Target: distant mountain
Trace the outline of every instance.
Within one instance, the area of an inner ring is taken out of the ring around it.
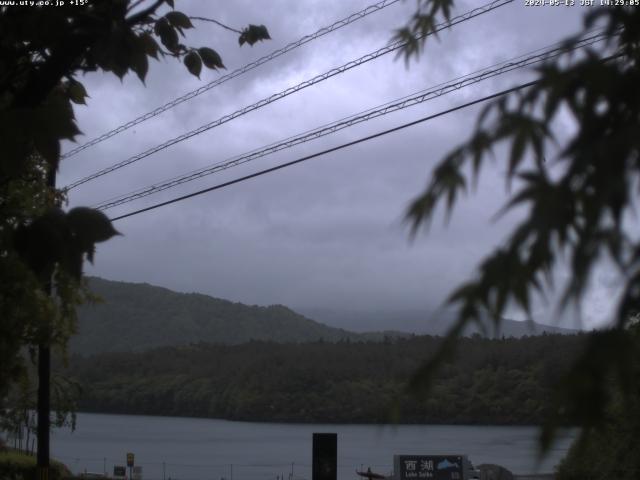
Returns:
[[[81,306],[78,311],[79,331],[70,341],[71,352],[86,355],[108,352],[129,352],[142,351],[157,347],[187,345],[194,343],[210,343],[235,345],[255,340],[298,343],[323,340],[329,342],[344,340],[355,341],[380,341],[387,337],[405,337],[415,334],[443,335],[453,321],[453,312],[445,312],[431,321],[424,312],[412,311],[388,313],[359,313],[339,312],[326,309],[302,309],[302,315],[283,305],[251,306],[195,293],[180,293],[152,285],[110,281],[93,277],[88,279],[91,290],[104,300],[99,304]],[[533,332],[526,323],[505,320],[503,335],[518,337],[535,333],[570,333],[573,331],[539,325]],[[475,329],[469,329],[468,334],[474,333]]]
[[[332,328],[304,317],[281,304],[266,307],[246,305],[195,293],[186,294],[151,285],[110,281],[97,278],[89,278],[90,289],[103,299],[102,303],[80,307],[78,312],[79,322],[79,332],[70,341],[71,352],[87,355],[100,352],[141,351],[161,346],[185,345],[198,342],[229,344],[238,344],[254,340],[285,342],[336,341],[343,339],[358,340],[363,338],[359,335],[339,328]]]
[[[337,326],[355,332],[386,331],[392,336],[397,336],[401,332],[405,334],[430,335],[444,335],[455,321],[457,313],[453,310],[442,310],[431,312],[420,310],[372,311],[345,311],[323,308],[314,308],[296,307],[297,311],[308,317],[330,326]],[[523,322],[504,318],[499,332],[487,332],[489,337],[500,336],[520,338],[525,335],[538,335],[545,333],[572,334],[578,331],[532,322]],[[476,325],[470,325],[465,332],[466,336],[480,332]]]

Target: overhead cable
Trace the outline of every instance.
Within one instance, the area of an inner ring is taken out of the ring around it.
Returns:
[[[311,34],[305,36],[252,62],[224,75],[209,83],[172,100],[159,107],[113,129],[67,152],[61,156],[62,159],[69,158],[86,149],[110,138],[135,126],[203,93],[232,79],[250,71],[299,47],[314,40],[339,29],[396,3],[401,0],[384,0],[369,6],[342,19],[337,21],[331,25],[323,27]]]
[[[541,49],[471,73],[450,81],[353,115],[252,151],[177,177],[103,201],[92,208],[106,210],[180,185],[254,160],[285,149],[325,136],[366,121],[425,102],[490,78],[555,58],[567,52],[586,47],[604,39],[606,34],[601,33],[580,40],[569,48],[562,43]]]
[[[222,183],[185,195],[124,214],[110,219],[112,222],[133,216],[216,190],[220,189],[291,166],[337,151],[413,126],[454,112],[477,104],[527,88],[540,83],[540,80],[535,80],[475,100],[404,124],[333,147],[295,160],[266,169],[229,181]]]
[[[178,143],[228,122],[238,117],[272,103],[292,94],[375,59],[402,48],[408,42],[396,41],[382,48],[326,72],[261,100],[191,131],[174,138],[104,169],[71,183],[65,187],[66,191],[129,165]],[[515,0],[495,0],[481,7],[476,8],[453,18],[446,22],[435,26],[426,36],[434,34],[444,29],[469,20],[473,18],[513,2]]]
[[[407,123],[352,141],[282,164],[266,169],[229,181],[159,203],[121,215],[110,219],[112,222],[130,217],[191,198],[254,178],[328,154],[337,151],[392,133],[405,129],[477,104],[510,94],[515,92],[542,83],[541,79],[531,81],[475,100]],[[625,53],[617,53],[603,59],[602,62],[605,62],[625,57]]]

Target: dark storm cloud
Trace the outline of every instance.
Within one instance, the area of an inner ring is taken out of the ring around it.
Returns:
[[[113,279],[148,282],[184,291],[196,291],[247,303],[303,305],[349,308],[437,307],[451,288],[470,274],[479,259],[502,240],[523,212],[517,212],[495,223],[490,220],[505,200],[504,166],[488,164],[477,192],[462,200],[448,228],[438,218],[430,231],[411,242],[403,218],[408,202],[421,191],[436,161],[471,132],[478,108],[458,112],[420,126],[222,190],[118,222],[117,226],[126,236],[100,245],[95,265],[87,272]],[[216,162],[548,44],[578,30],[582,9],[532,9],[516,3],[441,33],[439,41],[431,41],[422,59],[406,68],[393,54],[326,81],[71,191],[71,205],[94,203]],[[121,160],[385,45],[412,12],[414,2],[402,2],[316,41],[65,161],[60,177],[62,185]],[[230,2],[185,2],[180,8],[192,15],[212,17],[238,28],[249,23],[268,25],[273,41],[239,49],[236,35],[200,22],[187,38],[191,45],[210,45],[220,51],[230,71],[366,6],[367,1],[280,1],[260,2],[247,0]],[[88,107],[76,111],[86,140],[216,78],[217,72],[203,72],[202,81],[189,76],[183,67],[169,60],[152,64],[146,86],[130,75],[122,82],[107,75],[88,75],[84,80],[91,97]],[[333,135],[108,212],[113,216],[292,159],[443,109],[517,83],[531,74],[525,73],[492,80],[446,97]],[[458,12],[481,5],[464,1]]]

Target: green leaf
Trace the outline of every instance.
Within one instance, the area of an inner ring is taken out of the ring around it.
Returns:
[[[239,44],[242,46],[245,42],[252,46],[259,41],[271,39],[267,29],[264,25],[250,25],[245,29],[243,30],[239,38]]]
[[[117,24],[110,33],[110,36],[105,38],[101,46],[101,64],[105,70],[111,71],[121,79],[126,75],[131,65],[131,51],[135,44],[136,36],[126,27]]]
[[[165,17],[174,27],[179,28],[186,29],[193,28],[193,25],[191,21],[188,16],[181,12],[177,11],[173,11],[166,14]]]
[[[158,54],[160,50],[159,46],[155,39],[148,33],[144,32],[139,38],[143,45],[146,55],[150,56],[158,60]]]
[[[73,102],[77,104],[86,104],[85,100],[88,96],[85,88],[82,83],[72,79],[69,83],[67,88],[69,99]]]
[[[411,203],[404,218],[411,224],[411,235],[414,236],[421,224],[429,225],[434,210],[437,204],[437,197],[430,188],[429,188]]]
[[[212,69],[225,68],[225,67],[219,54],[214,50],[210,48],[206,47],[202,47],[197,50],[204,64],[207,68]]]
[[[166,48],[173,53],[177,51],[179,43],[178,39],[178,35],[176,31],[169,23],[164,17],[156,22],[155,29],[156,34],[160,37],[161,41]]]
[[[191,50],[184,58],[184,63],[190,73],[199,78],[202,67],[202,60],[198,54],[195,50]]]
[[[514,135],[512,142],[512,145],[508,169],[507,177],[509,178],[513,177],[514,173],[522,158],[524,154],[526,145],[526,138],[524,132],[521,130]]]
[[[458,191],[466,192],[466,181],[463,175],[456,169],[452,169],[446,172],[442,179],[446,192],[446,218],[449,219],[453,209]]]
[[[140,81],[144,83],[148,69],[148,62],[146,48],[143,40],[139,37],[134,37],[135,40],[132,45],[130,51],[130,67],[137,75]]]
[[[491,139],[485,131],[479,129],[469,143],[469,155],[471,156],[472,166],[472,180],[474,188],[477,186],[480,170],[485,153],[491,149]]]

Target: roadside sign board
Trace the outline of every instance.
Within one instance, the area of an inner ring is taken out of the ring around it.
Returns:
[[[337,480],[337,433],[313,433],[312,438],[312,480]]]
[[[126,456],[127,462],[127,466],[129,467],[133,467],[134,465],[134,454],[132,453],[127,453]]]
[[[395,455],[394,460],[395,480],[466,480],[464,473],[466,463],[463,455]]]
[[[124,466],[114,466],[114,474],[113,472],[114,477],[125,477],[126,475],[126,467]]]

